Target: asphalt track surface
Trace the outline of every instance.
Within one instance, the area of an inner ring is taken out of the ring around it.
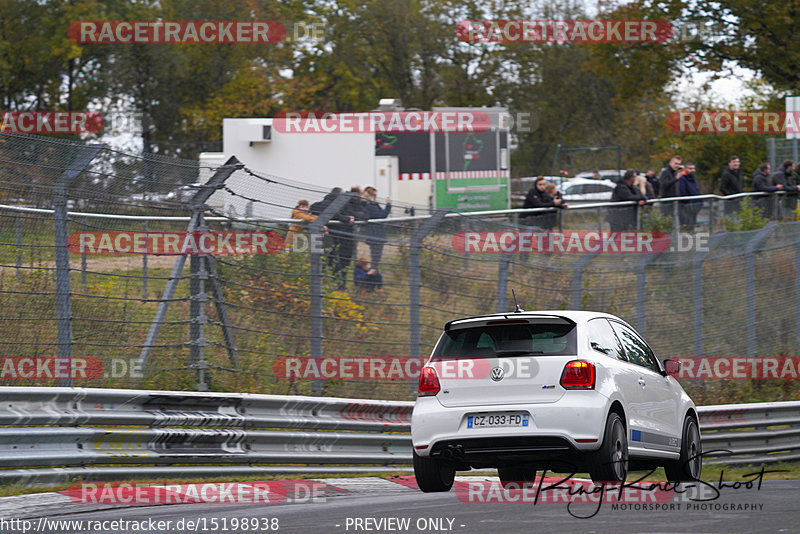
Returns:
[[[672,496],[673,509],[653,509],[631,504],[629,509],[614,509],[612,504],[585,503],[568,508],[565,502],[464,503],[466,493],[422,494],[412,483],[363,478],[359,479],[328,479],[325,483],[345,489],[310,502],[283,503],[270,505],[220,505],[198,504],[116,508],[83,512],[71,508],[67,514],[55,509],[27,515],[45,517],[49,520],[83,521],[81,528],[42,529],[39,523],[37,532],[152,532],[167,533],[200,532],[275,532],[313,534],[330,534],[354,532],[443,532],[468,533],[564,532],[587,533],[727,533],[800,532],[800,481],[763,481],[761,488],[723,488],[716,499],[705,502],[695,502]],[[143,521],[171,521],[171,528],[148,530],[140,527],[102,530],[86,530],[89,521],[111,521],[115,520]],[[248,521],[247,528],[233,528],[233,521]],[[251,528],[249,521],[257,521],[258,528]],[[2,532],[21,532],[6,527]],[[592,516],[578,519],[572,515]],[[485,481],[497,479],[481,477]]]

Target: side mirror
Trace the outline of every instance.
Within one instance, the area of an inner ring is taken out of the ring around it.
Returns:
[[[670,359],[663,360],[663,362],[666,376],[676,376],[680,373],[681,365],[680,360]]]

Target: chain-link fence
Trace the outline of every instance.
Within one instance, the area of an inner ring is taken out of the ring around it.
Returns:
[[[769,138],[767,141],[767,160],[774,172],[785,160],[790,160],[797,163],[800,154],[800,147],[797,138],[788,139],[784,138]]]
[[[232,158],[220,168],[203,168],[192,162],[121,153],[106,148],[18,135],[0,135],[0,383],[7,385],[64,385],[158,389],[210,390],[394,399],[412,399],[420,360],[433,348],[444,323],[454,318],[514,309],[511,290],[525,310],[591,309],[617,314],[641,331],[661,357],[794,355],[800,330],[800,223],[793,221],[789,195],[758,196],[783,223],[761,221],[735,199],[699,196],[691,226],[684,224],[686,203],[666,201],[640,207],[600,205],[564,210],[514,210],[476,214],[439,211],[430,216],[363,220],[367,203],[380,211],[385,202],[371,204],[350,193],[332,194],[293,215],[317,214],[315,221],[290,218],[300,199],[322,197],[321,188],[255,172]],[[523,230],[608,231],[610,222],[625,220],[628,227],[672,235],[672,248],[633,254],[548,250],[530,254],[495,246],[465,252],[465,238]],[[249,213],[221,209],[214,198],[223,192],[251,205]],[[183,256],[167,246],[167,236],[193,236],[194,250],[180,246]],[[217,237],[214,248],[200,246],[203,234]],[[285,218],[257,217],[264,210]],[[241,249],[238,235],[249,239]]]

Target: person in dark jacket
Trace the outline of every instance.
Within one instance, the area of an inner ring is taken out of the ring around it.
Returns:
[[[690,200],[680,201],[679,214],[680,225],[688,232],[694,232],[698,213],[702,207],[703,203],[701,199],[694,199]],[[685,167],[679,174],[679,190],[680,196],[687,197],[697,196],[701,194],[700,188],[695,176],[695,167],[693,163],[687,163]]]
[[[625,172],[622,180],[615,188],[612,194],[611,202],[616,202],[637,201],[637,205],[617,208],[609,208],[607,218],[612,231],[622,231],[634,229],[636,222],[636,210],[646,202],[646,197],[634,184],[637,174],[635,170],[630,169]]]
[[[559,208],[564,204],[560,198],[554,198],[547,194],[546,190],[547,182],[541,175],[536,180],[533,187],[529,190],[522,208]],[[526,215],[524,218],[527,225],[540,227],[546,230],[551,230],[555,227],[557,220],[555,212],[551,213],[537,214]]]
[[[783,185],[783,190],[787,192],[778,202],[783,205],[784,210],[791,218],[792,212],[796,211],[798,189],[797,184],[793,182],[793,173],[794,165],[793,161],[786,159],[772,176],[772,184],[776,186]]]
[[[382,223],[367,223],[362,231],[366,242],[370,249],[372,267],[377,269],[381,261],[383,248],[386,241],[386,225]],[[371,186],[367,186],[364,190],[364,197],[366,202],[364,207],[368,215],[368,220],[386,219],[392,210],[391,199],[387,196],[385,205],[383,209],[377,201],[377,190]]]
[[[679,196],[678,183],[678,178],[677,174],[681,166],[682,158],[675,154],[670,160],[667,166],[662,171],[659,177],[659,194],[660,198],[671,198]],[[673,213],[673,207],[672,203],[663,203],[661,208],[663,213],[667,215]]]
[[[740,165],[740,160],[738,156],[733,155],[729,157],[728,165],[721,177],[720,182],[720,191],[723,196],[728,196],[738,194],[743,192],[742,179]],[[729,216],[738,211],[741,199],[729,199],[724,201],[725,216]]]
[[[355,241],[353,230],[355,217],[353,217],[352,198],[331,220],[339,223],[330,225],[325,243],[326,263],[333,273],[338,282],[337,289],[342,290],[346,288],[346,272],[352,260]],[[342,192],[341,188],[335,187],[322,200],[311,205],[309,210],[312,215],[320,215]]]
[[[375,291],[382,292],[383,279],[381,273],[371,266],[369,261],[365,258],[359,258],[355,263],[353,279],[356,287],[369,292]]]
[[[645,177],[647,181],[650,185],[653,191],[653,198],[658,198],[660,190],[660,186],[659,181],[655,174],[654,170],[651,169],[646,172]]]
[[[753,192],[762,192],[773,193],[784,189],[782,185],[772,185],[770,178],[770,164],[764,161],[753,174]],[[771,198],[766,196],[757,198],[754,204],[761,209],[764,216],[768,218],[773,218],[773,214]]]

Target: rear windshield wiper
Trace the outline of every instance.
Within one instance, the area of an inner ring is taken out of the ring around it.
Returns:
[[[500,350],[495,352],[496,356],[511,356],[532,355],[541,355],[546,354],[542,351],[517,350]]]

